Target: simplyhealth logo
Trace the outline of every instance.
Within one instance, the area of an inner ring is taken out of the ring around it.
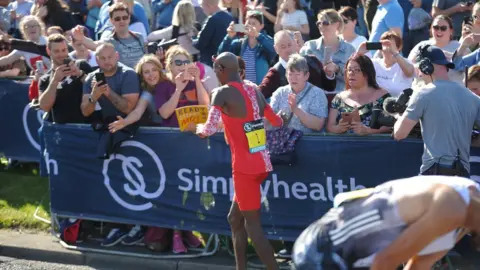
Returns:
[[[111,155],[109,159],[104,161],[102,173],[104,177],[104,183],[112,198],[120,205],[127,209],[135,211],[144,211],[152,208],[153,204],[149,200],[157,198],[162,194],[165,188],[166,175],[162,164],[159,158],[153,150],[141,142],[135,141],[126,141],[121,144],[121,147],[132,147],[141,150],[147,154],[142,153],[141,156],[146,158],[150,157],[158,170],[158,178],[151,182],[158,183],[158,189],[153,192],[148,192],[146,183],[143,174],[138,170],[145,166],[136,156],[127,156],[120,154]],[[108,173],[111,162],[116,160],[120,161],[123,174],[127,182],[120,186],[124,189],[118,188],[121,191],[118,193],[112,186],[111,180]],[[144,203],[140,202],[136,204],[129,203],[122,198],[128,196],[119,196],[120,192],[126,195],[133,196],[140,196],[145,199]],[[157,175],[156,172],[152,172],[152,175]]]

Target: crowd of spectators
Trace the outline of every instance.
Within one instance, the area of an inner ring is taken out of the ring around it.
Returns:
[[[475,94],[480,94],[480,12],[480,4],[449,0],[254,0],[75,0],[14,0],[1,8],[0,77],[31,76],[30,96],[47,114],[47,120],[59,123],[90,123],[99,121],[107,125],[112,134],[137,124],[150,126],[179,127],[174,109],[191,105],[208,105],[212,91],[220,86],[211,63],[215,55],[228,51],[237,55],[242,64],[242,78],[255,85],[279,114],[289,115],[287,127],[307,133],[329,132],[365,135],[391,132],[391,127],[371,128],[373,107],[381,105],[387,97],[398,97],[406,87],[417,89],[431,80],[428,76],[422,76],[417,69],[419,47],[429,44],[441,48],[457,67],[449,72],[450,80],[467,85]],[[115,228],[108,236],[105,245],[110,246],[123,241],[130,245],[142,238],[144,229],[137,225],[129,230]],[[178,253],[188,251],[184,243],[195,247],[200,244],[190,232],[174,231],[173,251]],[[356,112],[360,118],[345,122],[342,114]],[[367,42],[381,42],[379,50],[367,50]],[[103,74],[105,81],[100,80],[99,72]],[[282,252],[288,257],[290,250]]]

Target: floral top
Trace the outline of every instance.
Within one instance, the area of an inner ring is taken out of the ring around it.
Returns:
[[[368,126],[370,125],[372,110],[375,106],[383,106],[383,102],[384,102],[386,98],[392,96],[388,93],[373,102],[368,103],[358,107],[359,112],[361,120],[363,125]],[[331,103],[331,108],[338,110],[336,121],[337,125],[340,120],[342,111],[348,113],[354,111],[356,107],[349,106],[351,105],[346,104],[338,93],[334,98]],[[351,129],[349,133],[353,132]]]

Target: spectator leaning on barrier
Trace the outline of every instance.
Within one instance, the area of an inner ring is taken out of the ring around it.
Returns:
[[[113,33],[109,36],[99,41],[94,41],[91,39],[84,36],[83,27],[77,26],[72,32],[74,40],[82,41],[85,46],[90,50],[94,50],[101,44],[105,42],[113,44],[120,57],[120,62],[125,65],[131,68],[135,67],[140,58],[143,57],[145,50],[144,40],[140,34],[135,32],[130,31],[128,27],[130,19],[130,12],[127,6],[122,3],[117,3],[110,7],[110,18],[114,27]]]
[[[19,60],[23,58],[31,70],[36,70],[36,61],[43,61],[45,69],[50,68],[50,61],[47,56],[46,51],[46,46],[47,40],[44,35],[45,27],[43,23],[40,19],[35,16],[29,15],[24,17],[20,23],[20,30],[22,35],[26,40],[42,46],[44,50],[42,52],[38,51],[39,54],[27,52],[28,51],[21,50],[21,44],[25,44],[26,42],[22,40],[12,39],[7,38],[6,36],[2,36],[2,40],[10,44],[11,48],[16,50],[14,50],[6,56],[0,57],[0,66],[10,65]]]
[[[453,39],[453,34],[454,32],[452,20],[448,16],[444,15],[440,15],[435,17],[432,23],[431,28],[431,39],[423,41],[419,43],[413,48],[408,57],[409,61],[416,64],[416,59],[419,53],[419,49],[427,45],[433,45],[440,48],[445,52],[452,54],[459,48],[460,44],[458,41]],[[450,80],[460,83],[462,83],[463,79],[463,70],[461,71],[449,70],[449,76]],[[470,53],[470,51],[467,47],[466,54]]]
[[[155,102],[160,114],[164,120],[162,126],[173,127],[178,127],[179,125],[175,112],[175,109],[186,106],[195,105],[209,105],[209,96],[200,78],[200,69],[195,65],[189,65],[193,64],[191,55],[179,46],[176,46],[167,51],[166,66],[168,80],[159,84],[156,88]]]
[[[370,42],[379,42],[382,34],[388,31],[392,31],[398,34],[401,38],[403,34],[404,22],[404,13],[402,9],[397,0],[378,0],[379,5],[375,14],[374,18],[372,22],[372,28],[371,33],[369,39]]]
[[[85,81],[85,76],[93,70],[85,61],[71,61],[68,65],[64,64],[64,60],[69,59],[68,52],[67,40],[63,35],[55,34],[48,37],[47,52],[51,56],[52,68],[44,75],[40,78],[39,87],[39,102],[40,108],[48,113],[48,121],[59,123],[84,123],[86,120],[80,109],[83,94],[82,85]]]
[[[296,41],[293,33],[287,30],[281,30],[274,35],[274,47],[276,52],[279,56],[279,61],[272,66],[269,70],[259,86],[259,89],[266,98],[270,98],[275,91],[280,87],[288,84],[286,77],[286,65],[289,58],[292,54],[297,52],[300,49],[297,43],[301,37]],[[304,56],[309,64],[309,71],[310,75],[308,78],[308,82],[327,91],[334,91],[336,84],[336,80],[333,75],[329,78],[325,72],[321,63],[316,56],[311,55]]]
[[[375,105],[382,106],[385,99],[391,95],[388,92],[380,87],[376,81],[375,69],[373,63],[369,57],[362,55],[356,55],[347,61],[346,76],[346,90],[336,95],[332,101],[331,107],[329,113],[327,128],[327,132],[340,134],[348,132],[354,133],[358,135],[366,135],[391,132],[391,128],[387,127],[382,127],[375,129],[369,127],[372,116],[372,110]],[[351,113],[357,110],[360,117],[360,122],[353,121],[356,119],[347,119],[343,117],[343,113]]]
[[[317,132],[322,130],[324,126],[325,120],[328,114],[328,103],[324,91],[308,82],[309,70],[307,60],[299,54],[293,54],[288,60],[286,69],[289,85],[281,87],[273,93],[270,104],[275,113],[284,115],[284,125],[289,125],[287,127],[307,133]]]
[[[141,121],[141,125],[157,126],[161,124],[162,120],[155,105],[155,90],[160,83],[169,80],[164,73],[162,65],[156,56],[152,55],[146,55],[140,59],[140,60],[136,67],[136,72],[140,78],[142,92],[139,100],[135,108],[125,119],[120,116],[117,116],[118,120],[110,124],[110,131],[113,133],[127,126],[140,120],[145,113],[146,113],[145,121]]]
[[[338,34],[342,33],[343,29],[343,20],[336,10],[330,9],[321,11],[318,15],[318,20],[317,25],[322,35],[319,39],[307,41],[300,51],[300,54],[304,55],[311,54],[315,55],[322,63],[325,71],[330,78],[333,74],[336,78],[336,87],[335,92],[339,92],[344,90],[345,83],[344,80],[344,68],[347,61],[355,51],[354,47],[338,37]]]
[[[379,86],[389,92],[393,96],[397,96],[401,94],[404,89],[411,87],[415,71],[413,64],[403,57],[400,53],[403,43],[401,38],[393,31],[386,31],[381,37],[380,41],[382,44],[382,49],[376,53],[372,60],[375,68],[376,80]],[[366,41],[360,45],[357,53],[362,55],[367,53]]]
[[[394,139],[399,140],[406,138],[415,125],[420,121],[424,146],[424,151],[420,173],[424,175],[456,175],[469,177],[470,165],[469,161],[472,130],[474,125],[480,123],[480,98],[460,84],[448,80],[448,70],[454,68],[453,64],[447,60],[442,50],[437,47],[428,45],[420,50],[424,65],[420,65],[421,72],[432,78],[432,82],[420,90],[414,91],[405,111],[394,125]]]
[[[138,77],[134,70],[119,62],[119,55],[112,44],[106,43],[99,46],[96,51],[96,58],[99,68],[88,75],[83,86],[83,98],[81,107],[83,115],[88,116],[93,114],[95,110],[99,109],[104,120],[108,123],[112,122],[119,115],[123,117],[131,112],[135,107],[139,97],[140,89],[140,85]],[[105,84],[95,81],[95,73],[103,72],[106,80]]]
[[[254,11],[249,11],[247,14],[245,23],[246,37],[242,38],[236,38],[238,33],[234,29],[234,22],[232,22],[227,29],[227,34],[219,47],[218,52],[219,54],[223,52],[231,52],[242,57],[246,65],[246,79],[256,84],[260,84],[267,73],[271,62],[273,62],[276,55],[273,43],[273,38],[267,35],[263,30],[263,16],[260,12]]]
[[[12,65],[0,66],[0,78],[7,77],[22,76],[26,76],[27,74],[27,68],[24,61],[20,59],[10,64]],[[6,56],[11,52],[10,45],[10,44],[4,41],[0,41],[0,58]]]
[[[213,66],[212,56],[216,54],[219,46],[227,33],[226,31],[233,18],[228,12],[224,11],[219,8],[219,0],[203,0],[201,4],[205,13],[209,16],[203,25],[197,39],[193,43],[196,48],[200,51],[200,61],[210,66]]]

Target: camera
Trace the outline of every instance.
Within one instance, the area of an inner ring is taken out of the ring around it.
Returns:
[[[383,109],[380,105],[373,107],[370,123],[370,128],[374,129],[378,129],[383,126],[389,127],[393,127],[395,123],[396,119],[395,118],[391,116],[386,114]]]
[[[177,39],[172,39],[167,41],[163,40],[159,42],[152,42],[148,43],[147,48],[147,53],[150,54],[156,54],[157,50],[160,48],[161,48],[165,51],[169,49],[171,47],[178,44],[178,43]]]
[[[384,110],[390,114],[394,114],[398,113],[402,114],[406,109],[411,96],[413,94],[413,90],[411,88],[407,88],[396,98],[390,97],[385,100],[383,107]]]

